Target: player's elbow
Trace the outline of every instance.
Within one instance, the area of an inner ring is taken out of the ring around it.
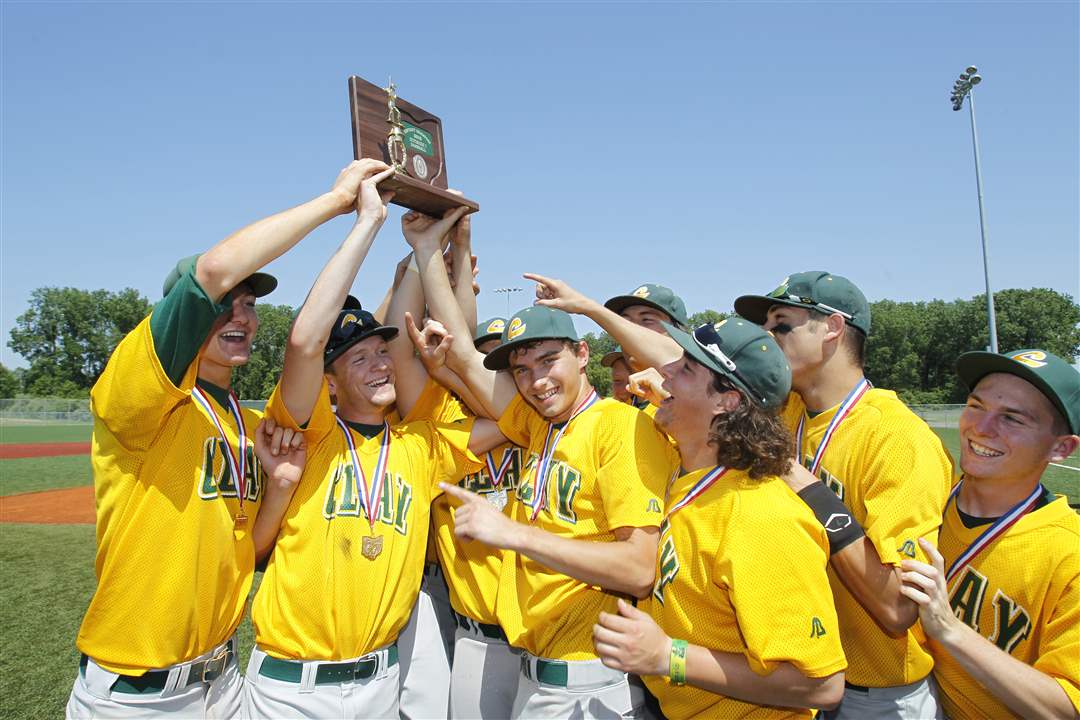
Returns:
[[[625,591],[640,600],[649,597],[653,588],[655,577],[655,563],[632,562],[627,570]]]
[[[833,710],[839,705],[843,697],[845,687],[844,683],[845,675],[842,671],[820,680],[812,686],[807,694],[807,706],[824,710]]]
[[[898,594],[891,602],[885,601],[872,611],[878,622],[887,633],[895,637],[901,637],[914,625],[918,618],[918,608],[914,602]]]

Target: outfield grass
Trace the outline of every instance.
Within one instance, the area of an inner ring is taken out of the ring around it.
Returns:
[[[62,717],[78,666],[79,653],[75,647],[77,631],[95,586],[94,569],[95,533],[92,525],[38,525],[4,524],[0,526],[0,706],[0,718],[11,720],[51,719]],[[254,641],[250,620],[246,613],[238,632],[242,673]],[[252,593],[263,575],[258,572]]]
[[[8,495],[54,489],[90,485],[93,481],[89,455],[6,459],[0,460],[0,495]]]
[[[2,423],[0,427],[0,444],[32,443],[47,442],[89,442],[91,438],[92,428],[90,424],[62,425],[38,424],[16,424]]]
[[[1043,484],[1053,492],[1068,496],[1068,502],[1074,507],[1080,506],[1080,470],[1073,470],[1059,467],[1049,466],[1043,476]],[[934,427],[934,431],[941,439],[946,448],[956,461],[959,457],[959,431],[955,428],[940,428]],[[1080,467],[1079,458],[1075,454],[1062,464],[1072,467]]]

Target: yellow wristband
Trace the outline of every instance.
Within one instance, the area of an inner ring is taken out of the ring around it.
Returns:
[[[673,639],[671,643],[671,648],[669,660],[669,674],[672,684],[679,686],[685,685],[686,681],[686,657],[688,644],[687,640]]]

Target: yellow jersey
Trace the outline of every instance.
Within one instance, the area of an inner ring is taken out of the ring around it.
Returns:
[[[1080,710],[1080,519],[1063,498],[1047,493],[1051,502],[1028,513],[991,544],[954,577],[948,588],[951,606],[961,620],[1011,656],[1052,677],[1064,689],[1075,709]],[[949,719],[1019,718],[967,673],[954,659],[931,641],[936,663],[934,669],[942,703]],[[955,500],[946,511],[938,544],[947,568],[988,526],[967,527],[959,515]]]
[[[921,537],[934,543],[952,480],[952,463],[939,438],[890,391],[870,388],[837,428],[822,458],[817,474],[840,498],[863,528],[883,564],[898,566],[903,556],[927,561],[917,541]],[[916,682],[930,673],[934,661],[924,646],[926,641],[918,622],[899,639],[888,635],[846,587],[830,566],[829,573],[845,652],[849,665],[846,676],[851,683],[868,687],[890,687]],[[799,394],[791,393],[781,415],[798,442],[798,426],[803,418],[802,463],[809,468],[838,406],[810,418]]]
[[[407,622],[418,593],[423,571],[431,499],[440,492],[437,483],[450,481],[477,467],[467,449],[472,419],[450,424],[411,422],[390,426],[389,456],[373,529],[363,509],[349,445],[332,409],[326,380],[304,431],[307,453],[306,468],[289,506],[252,609],[256,645],[273,657],[306,660],[339,660],[360,657],[392,642]],[[361,468],[370,484],[381,448],[384,433],[369,439],[348,427]],[[299,428],[281,400],[279,384],[268,403],[266,415],[286,427]]]
[[[576,540],[615,542],[614,530],[621,527],[658,527],[662,521],[664,491],[676,453],[649,417],[632,407],[609,398],[595,402],[571,421],[557,445],[549,467],[547,500],[534,521],[536,526],[559,537]],[[511,644],[540,657],[573,661],[597,658],[591,631],[600,611],[617,612],[616,595],[557,572],[525,556],[511,553],[504,564],[497,606],[499,618]],[[527,449],[511,515],[518,522],[530,524],[530,502],[537,487],[536,470],[550,424],[517,395],[499,420],[499,428],[512,443]]]
[[[432,533],[438,558],[447,582],[451,604],[456,612],[484,624],[499,625],[496,603],[503,560],[506,552],[477,541],[465,541],[455,538],[452,506],[448,496],[440,495],[432,503]],[[481,469],[457,479],[458,485],[502,505],[503,513],[510,514],[510,501],[517,486],[522,462],[522,449],[510,443],[506,443],[489,452]],[[429,419],[439,422],[453,422],[469,416],[468,409],[437,382],[430,379],[408,417]],[[502,473],[498,489],[494,484],[490,467],[495,467],[495,475]]]
[[[825,531],[805,504],[777,477],[752,480],[744,471],[727,470],[708,486],[707,468],[685,474],[674,481],[667,497],[669,514],[663,523],[654,593],[639,606],[656,620],[667,634],[716,651],[742,654],[756,674],[767,675],[783,662],[791,663],[808,677],[827,677],[846,667],[827,573],[828,543]],[[673,685],[667,677],[647,676],[642,679],[657,698],[666,718],[810,718],[810,710],[759,706],[693,687]],[[693,500],[678,508],[679,500],[698,490]]]
[[[234,520],[240,513],[238,489],[225,453],[239,457],[239,428],[220,390],[198,383],[223,429],[228,449],[208,411],[193,398],[198,369],[197,352],[221,307],[209,301],[189,270],[150,314],[120,342],[90,394],[94,423],[91,458],[95,481],[97,549],[95,567],[98,584],[78,633],[77,648],[110,671],[131,676],[183,662],[207,652],[228,639],[241,621],[254,572],[254,546],[250,535],[262,496],[261,474],[252,439],[261,415],[251,409],[240,410],[246,437],[243,461],[245,481],[244,522]]]

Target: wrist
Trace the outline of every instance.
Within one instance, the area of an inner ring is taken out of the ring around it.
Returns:
[[[688,642],[680,639],[669,639],[668,664],[667,675],[673,684],[679,686],[686,684],[686,660],[688,648]]]
[[[334,212],[339,215],[347,213],[355,208],[357,198],[357,194],[350,194],[339,188],[335,187],[319,198],[324,201],[333,208]]]

